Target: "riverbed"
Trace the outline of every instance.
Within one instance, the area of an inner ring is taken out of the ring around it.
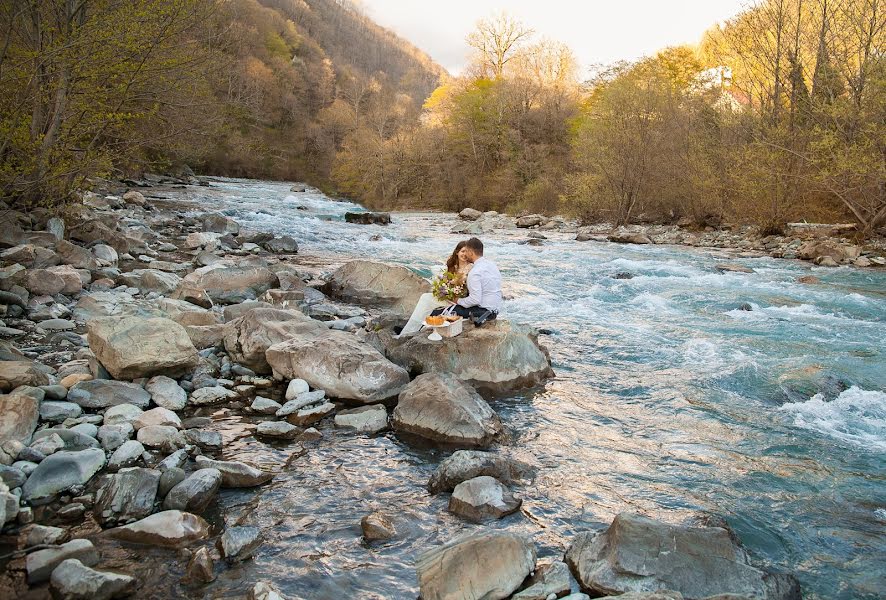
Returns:
[[[603,528],[622,510],[677,522],[693,511],[704,510],[724,515],[758,563],[797,574],[808,599],[878,598],[886,586],[886,271],[817,267],[799,261],[743,257],[722,251],[673,246],[639,246],[574,241],[574,234],[547,232],[542,246],[526,246],[526,231],[503,230],[482,236],[487,254],[502,269],[506,297],[502,317],[545,329],[540,341],[549,348],[557,376],[542,388],[490,401],[509,429],[506,451],[541,468],[534,483],[514,489],[524,500],[522,511],[488,526],[533,538],[541,557],[560,557],[577,531]],[[428,496],[426,480],[449,450],[409,446],[390,432],[372,438],[336,431],[327,420],[318,426],[325,438],[285,467],[292,448],[267,445],[249,436],[239,416],[219,411],[214,426],[225,435],[225,459],[246,460],[280,473],[261,490],[223,491],[215,523],[260,525],[267,540],[253,560],[225,570],[215,582],[197,591],[174,584],[177,566],[142,574],[157,589],[197,597],[240,597],[251,581],[271,581],[288,598],[416,598],[415,560],[419,553],[477,528],[446,512],[448,495]],[[407,265],[427,277],[462,237],[449,233],[457,217],[430,213],[394,213],[390,227],[345,224],[344,212],[360,208],[313,191],[291,194],[288,183],[217,179],[208,186],[164,194],[198,204],[200,211],[221,210],[246,226],[296,238],[304,268],[321,272],[352,258],[364,258]],[[360,535],[359,518],[373,510],[392,514],[399,535],[389,543],[366,545]],[[713,265],[727,261],[754,269],[754,273],[718,272]],[[820,284],[800,284],[797,277],[813,274]]]

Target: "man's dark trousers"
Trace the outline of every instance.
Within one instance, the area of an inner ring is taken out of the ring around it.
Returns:
[[[456,304],[453,313],[459,316],[473,320],[487,312],[489,310],[481,306],[477,306],[466,308]],[[431,315],[441,315],[447,308],[439,308],[432,311]],[[497,313],[493,312],[491,317],[486,320],[492,320],[496,318]]]

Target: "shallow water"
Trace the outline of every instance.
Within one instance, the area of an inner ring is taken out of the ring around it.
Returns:
[[[552,330],[540,340],[550,348],[557,376],[542,389],[491,402],[513,434],[507,451],[542,467],[535,483],[519,489],[524,510],[489,526],[532,536],[542,556],[561,556],[576,531],[604,526],[620,511],[638,511],[673,522],[698,509],[724,514],[759,563],[797,573],[807,598],[876,598],[886,586],[886,273],[847,268],[818,268],[797,261],[730,257],[722,251],[669,246],[635,246],[573,241],[566,234],[550,233],[542,248],[521,245],[522,232],[505,231],[483,236],[487,256],[497,262],[505,279],[504,317]],[[416,598],[414,561],[418,553],[476,528],[446,513],[448,494],[430,498],[423,487],[446,451],[410,447],[391,433],[372,438],[342,433],[323,423],[324,441],[288,466],[282,466],[292,448],[268,446],[250,437],[237,417],[219,415],[216,425],[230,442],[224,457],[258,462],[281,473],[261,491],[225,491],[217,521],[261,525],[268,539],[254,560],[226,570],[206,589],[179,592],[217,597],[239,596],[253,581],[273,581],[288,598]],[[453,222],[442,214],[398,213],[389,227],[346,225],[342,214],[357,207],[313,192],[290,194],[286,183],[217,180],[212,188],[188,189],[184,197],[233,216],[243,225],[293,236],[301,244],[300,255],[316,264],[365,257],[408,265],[424,274],[443,261],[460,237],[447,233]],[[360,540],[359,517],[376,509],[394,515],[399,535],[392,543],[368,546]],[[754,274],[716,272],[713,265],[726,259],[755,269]],[[822,284],[798,285],[796,277],[813,272]],[[631,272],[633,279],[613,279],[617,272]],[[747,301],[754,310],[738,310]]]

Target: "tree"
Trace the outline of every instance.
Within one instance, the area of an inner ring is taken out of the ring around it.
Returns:
[[[499,78],[503,77],[506,65],[513,60],[523,46],[533,34],[533,30],[524,25],[518,20],[503,11],[489,18],[482,19],[477,23],[475,31],[469,34],[467,38],[468,44],[477,51],[478,66],[482,75],[494,78]]]

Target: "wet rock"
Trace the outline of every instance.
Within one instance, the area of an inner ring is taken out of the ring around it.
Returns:
[[[129,522],[144,518],[151,514],[157,494],[161,473],[157,470],[134,467],[121,469],[118,473],[106,477],[103,484],[98,491],[94,508],[94,514],[101,525],[107,526]]]
[[[797,283],[812,284],[818,284],[822,281],[817,277],[809,275],[801,276],[797,278]]]
[[[513,534],[492,532],[484,532],[455,540],[420,556],[416,563],[421,597],[425,600],[439,600],[459,598],[466,600],[500,600],[508,597],[515,591],[535,567],[536,553],[534,546],[522,537]]]
[[[32,504],[43,504],[52,500],[55,496],[76,486],[85,485],[105,464],[105,455],[102,450],[93,448],[76,451],[59,451],[45,458],[34,471],[22,488],[22,499]]]
[[[502,425],[497,415],[481,397],[470,387],[451,375],[429,373],[419,376],[408,385],[400,395],[398,403],[392,415],[392,426],[397,431],[420,436],[434,441],[471,446],[488,446],[502,430]]]
[[[257,435],[271,438],[288,439],[293,439],[302,431],[301,428],[284,421],[266,421],[258,424],[256,430]]]
[[[258,395],[250,406],[251,410],[256,413],[266,415],[271,414],[275,414],[278,410],[282,408],[281,404],[273,400]]]
[[[312,391],[307,391],[302,393],[288,401],[278,409],[275,415],[282,418],[297,412],[305,407],[320,403],[325,399],[325,391],[321,390]]]
[[[569,595],[571,589],[569,568],[564,562],[556,561],[538,568],[530,580],[528,586],[513,596],[511,600],[545,600],[552,595],[557,598]]]
[[[430,493],[435,494],[445,491],[451,491],[462,482],[483,475],[490,476],[506,483],[513,483],[521,480],[534,478],[536,471],[532,466],[504,455],[487,452],[471,450],[458,450],[442,462],[430,479],[428,486]]]
[[[131,405],[141,409],[147,408],[150,403],[150,394],[137,384],[121,381],[95,379],[78,383],[71,387],[68,394],[68,401],[75,403],[86,409],[102,409],[122,405]]]
[[[799,598],[799,586],[790,576],[773,575],[751,565],[745,552],[727,529],[720,527],[672,525],[630,513],[620,513],[606,531],[579,533],[566,554],[566,560],[582,587],[599,595],[616,595],[628,592],[652,592],[660,590],[675,590],[690,598],[704,598],[712,595],[730,593],[769,600]]]
[[[345,221],[348,223],[368,225],[374,224],[381,225],[387,225],[391,223],[391,217],[390,213],[378,212],[380,213],[366,212],[345,212]]]
[[[398,395],[409,381],[409,374],[402,368],[392,363],[374,348],[351,335],[341,332],[329,332],[325,337],[318,339],[293,339],[273,345],[266,351],[266,357],[275,374],[285,379],[302,378],[316,389],[323,389],[331,397],[353,400],[365,403],[374,403]]]
[[[37,387],[49,384],[49,380],[46,374],[36,367],[34,363],[23,361],[0,361],[0,392],[9,392],[21,386],[30,386]]]
[[[107,425],[130,424],[143,412],[142,408],[129,403],[125,403],[112,406],[105,411],[103,424]]]
[[[138,462],[145,450],[144,445],[136,440],[127,440],[114,450],[108,461],[108,469],[111,471],[116,471],[123,468],[133,466]]]
[[[196,465],[201,468],[207,468],[216,469],[222,474],[221,486],[225,488],[233,488],[252,487],[264,484],[273,479],[274,475],[241,462],[233,461],[223,461],[213,460],[203,456],[196,456]]]
[[[307,407],[288,415],[286,418],[292,424],[304,427],[318,422],[335,411],[335,404],[329,402],[325,402],[315,406]]]
[[[191,394],[189,400],[190,405],[201,406],[215,404],[234,400],[238,398],[237,393],[220,386],[210,386],[194,390]]]
[[[187,476],[183,469],[179,467],[170,467],[162,472],[159,483],[158,490],[158,498],[161,499],[165,498],[171,489],[186,479]]]
[[[209,550],[207,547],[203,547],[194,552],[186,568],[186,580],[193,583],[202,584],[209,583],[215,579],[213,559]]]
[[[229,527],[219,539],[217,543],[217,547],[223,558],[230,562],[236,562],[245,560],[251,557],[264,540],[258,527]]]
[[[187,545],[206,538],[209,534],[209,526],[202,518],[196,515],[178,510],[165,510],[149,516],[132,524],[108,530],[105,534],[115,539],[140,544],[169,547],[178,547]]]
[[[221,485],[222,477],[220,470],[212,468],[201,468],[194,472],[183,481],[171,489],[165,497],[163,504],[164,510],[183,510],[196,513],[202,512],[215,497]]]
[[[298,252],[298,243],[292,238],[288,236],[282,236],[264,242],[260,245],[268,252],[282,254],[294,254]]]
[[[22,486],[27,478],[26,474],[18,468],[13,466],[0,465],[0,480],[8,486],[8,488],[13,489]]]
[[[463,334],[442,343],[428,340],[426,335],[416,335],[399,339],[391,339],[386,342],[386,354],[389,359],[413,373],[448,373],[481,390],[496,394],[506,393],[515,389],[537,385],[553,375],[547,350],[537,342],[538,332],[526,326],[515,324],[502,320],[495,320],[477,328],[467,328]]]
[[[715,265],[715,269],[721,272],[748,273],[754,273],[754,270],[748,267],[742,265],[731,263],[722,263]]]
[[[388,418],[387,411],[382,404],[365,406],[338,412],[335,417],[335,425],[338,427],[354,429],[359,432],[376,433],[387,428],[388,424]]]
[[[654,592],[630,592],[613,596],[604,596],[601,600],[666,600],[684,600],[684,596],[678,592],[670,590],[662,590]],[[744,596],[732,594],[717,594],[719,595],[709,597],[703,600],[751,600]],[[575,594],[567,597],[567,599],[571,598],[580,594]],[[584,594],[580,595],[589,600],[588,596]]]
[[[181,430],[182,425],[181,421],[176,413],[166,408],[158,407],[143,412],[132,421],[133,428],[137,431],[144,427],[160,425],[165,426],[171,426]]]
[[[63,441],[65,450],[76,451],[91,448],[98,448],[99,444],[96,439],[73,429],[66,429],[62,427],[56,427],[36,431],[33,438],[35,442],[44,438],[52,436],[60,437]]]
[[[421,294],[431,292],[430,284],[410,270],[404,267],[368,261],[358,260],[348,262],[333,273],[322,291],[335,298],[360,305],[376,306],[388,309],[405,319],[410,316]]]
[[[151,448],[156,448],[167,451],[173,451],[184,447],[186,443],[182,435],[176,427],[165,425],[150,425],[140,429],[137,434],[136,439],[145,446]]]
[[[275,344],[293,338],[307,340],[326,334],[326,328],[319,322],[297,311],[272,308],[256,308],[247,312],[225,325],[224,345],[232,360],[246,366],[258,373],[270,373],[271,369],[266,358],[266,351]]]
[[[364,539],[368,542],[391,539],[396,535],[396,530],[388,517],[378,512],[374,512],[363,517],[360,523]]]
[[[222,436],[219,432],[200,429],[189,429],[184,432],[184,438],[188,443],[196,446],[205,452],[221,452],[223,445],[223,440]]]
[[[654,242],[644,233],[616,232],[607,236],[607,239],[611,242],[625,244],[651,244]]]
[[[498,519],[517,511],[522,504],[522,500],[515,498],[511,492],[495,478],[487,476],[480,476],[461,483],[456,486],[450,499],[448,510],[452,513],[474,522],[479,523],[489,519]]]
[[[196,270],[183,279],[183,286],[190,285],[205,291],[212,301],[219,304],[235,304],[250,300],[254,300],[267,290],[276,286],[278,282],[276,275],[265,267],[231,266],[219,262]]]
[[[628,272],[619,272],[614,275],[613,276],[614,279],[622,280],[626,280],[633,279],[634,275]]]
[[[68,540],[69,534],[67,530],[59,527],[46,526],[42,525],[33,525],[28,531],[25,541],[25,548],[41,545],[59,545]]]
[[[84,539],[75,539],[58,547],[39,550],[28,555],[26,559],[27,576],[29,584],[33,585],[49,580],[52,573],[62,562],[71,559],[77,559],[83,564],[91,566],[99,562],[99,554],[91,541]]]
[[[133,379],[161,374],[178,375],[188,372],[197,364],[197,352],[183,327],[168,319],[158,318],[121,317],[97,319],[88,324],[88,338],[90,348],[101,363],[115,379]]]
[[[188,459],[188,452],[184,449],[179,449],[165,457],[156,467],[162,472],[164,472],[168,469],[175,467],[176,468],[182,468],[186,463]]]
[[[187,394],[178,384],[175,380],[163,375],[159,375],[151,378],[145,386],[145,390],[151,395],[151,400],[157,405],[163,408],[174,411],[182,410],[186,406],[187,400]]]
[[[265,582],[259,582],[251,589],[247,600],[285,600],[280,594],[272,585]]]
[[[11,393],[0,395],[0,439],[0,443],[13,440],[28,444],[31,440],[39,419],[39,404],[42,399],[37,395],[28,393],[20,387]]]

